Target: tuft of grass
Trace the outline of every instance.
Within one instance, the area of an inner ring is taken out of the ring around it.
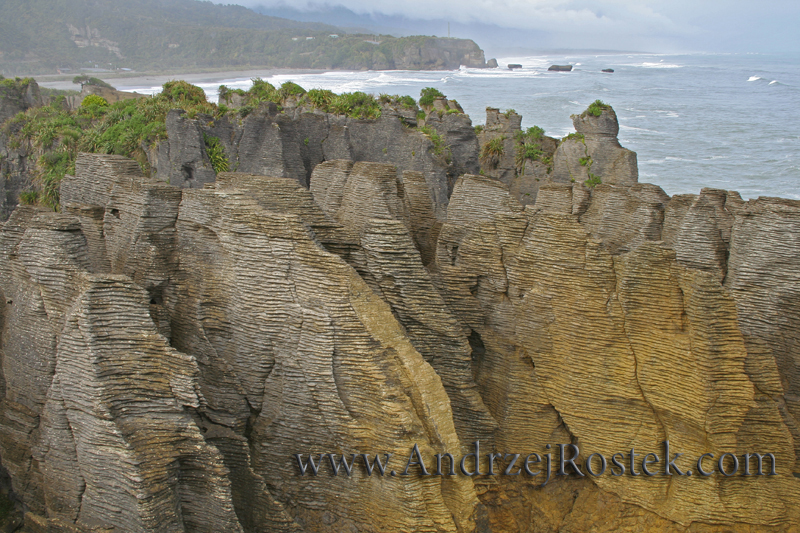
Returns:
[[[362,92],[336,94],[329,90],[317,89],[313,89],[305,93],[302,101],[322,111],[329,113],[346,116],[357,119],[378,119],[381,115],[381,108],[380,101],[372,95]]]
[[[408,95],[397,98],[397,102],[404,107],[408,109],[413,109],[418,105],[414,98]]]
[[[19,194],[20,203],[23,205],[37,205],[39,201],[39,192],[35,190],[30,190],[28,191],[24,191]]]
[[[229,171],[229,160],[225,154],[224,147],[218,137],[209,136],[204,133],[204,142],[207,154],[211,163],[212,167],[216,173],[225,172]]]
[[[587,113],[597,117],[601,116],[603,111],[611,109],[612,107],[598,99],[591,104],[584,113],[585,116]]]
[[[381,93],[378,99],[381,104],[398,105],[403,107],[407,109],[413,109],[417,107],[416,101],[410,96],[389,95],[385,93]]]
[[[437,155],[445,155],[446,152],[449,152],[449,147],[445,143],[442,137],[432,128],[428,126],[424,126],[417,129],[425,135],[432,141],[434,148],[434,153]]]
[[[544,129],[538,126],[534,125],[535,126],[529,127],[526,131],[526,136],[532,140],[537,140],[541,139],[544,135],[545,131]]]
[[[445,98],[445,95],[437,89],[432,87],[422,88],[420,95],[419,103],[420,107],[431,106],[436,98]]]
[[[285,101],[287,98],[295,96],[301,96],[306,94],[306,90],[299,85],[291,81],[287,81],[282,84],[280,88],[276,91],[276,95],[281,101]]]
[[[573,132],[562,138],[562,142],[570,140],[576,140],[585,144],[585,137],[583,134],[579,133]]]
[[[321,109],[327,109],[336,95],[331,90],[317,89],[312,89],[306,93],[306,98],[312,106]]]
[[[482,125],[478,124],[480,125],[475,125],[474,128],[475,134],[478,135],[482,133],[484,129],[484,125]]]
[[[587,187],[592,188],[602,183],[602,181],[600,177],[590,172],[589,175],[589,179],[585,180],[584,183]]]
[[[481,163],[492,168],[496,168],[504,154],[504,142],[506,138],[505,136],[500,136],[489,141],[484,144],[481,149],[480,158]]]
[[[174,80],[163,84],[161,96],[173,103],[182,104],[203,104],[208,103],[205,94],[202,88],[192,85],[185,81],[179,80]]]
[[[326,111],[341,115],[345,115],[352,118],[361,119],[378,119],[381,115],[381,109],[380,105],[373,95],[358,91],[353,93],[343,93],[334,97],[329,107]]]
[[[503,114],[507,120],[513,114],[517,114],[515,110],[510,108],[511,109],[507,109]]]
[[[266,101],[275,101],[276,88],[271,84],[258,77],[250,80],[254,83],[246,93],[248,104],[255,104]]]
[[[548,165],[552,164],[549,158],[545,157],[544,152],[541,147],[541,141],[544,134],[544,129],[538,126],[533,126],[524,131],[520,131],[515,134],[516,147],[515,164],[520,174],[524,173],[526,160],[537,161],[541,161]]]

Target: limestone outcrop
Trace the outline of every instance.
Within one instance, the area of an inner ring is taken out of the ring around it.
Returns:
[[[559,145],[559,140],[540,133],[532,139],[521,128],[522,117],[511,109],[502,114],[498,108],[486,108],[486,124],[478,137],[480,144],[481,171],[486,175],[499,180],[506,184],[514,197],[523,205],[535,204],[540,185],[551,183],[551,175],[554,155]]]
[[[264,108],[241,124],[169,115],[170,140],[153,154],[158,177],[144,176],[136,162],[119,156],[79,154],[74,173],[61,183],[61,213],[26,205],[17,207],[0,231],[0,459],[28,531],[457,532],[789,532],[800,524],[800,306],[800,202],[773,198],[743,201],[736,192],[713,189],[671,197],[655,185],[637,183],[634,154],[619,146],[614,111],[574,119],[601,184],[567,178],[576,154],[571,142],[537,137],[556,156],[553,170],[542,174],[531,201],[514,189],[518,173],[489,175],[463,171],[477,166],[474,147],[453,151],[450,166],[427,154],[428,167],[416,167],[401,155],[407,149],[432,148],[432,140],[387,112],[379,121],[360,121],[304,111]],[[426,122],[450,142],[477,143],[461,113],[427,113]],[[223,141],[236,171],[202,174],[208,166],[204,134]],[[497,113],[482,142],[521,130],[518,115]],[[580,450],[576,470],[559,463],[559,450]],[[369,159],[384,146],[393,151],[384,162]],[[458,463],[478,447],[481,463]],[[422,458],[430,476],[410,461]],[[460,170],[450,186],[447,168]],[[517,453],[511,475],[503,474]]]
[[[148,154],[157,177],[179,187],[200,188],[215,180],[216,173],[206,152],[206,139],[214,137],[222,144],[231,169],[243,172],[291,178],[307,188],[313,169],[322,162],[342,159],[392,164],[402,171],[422,172],[433,197],[437,216],[443,219],[450,190],[459,174],[478,171],[476,138],[469,117],[463,114],[446,114],[429,119],[430,125],[444,137],[448,149],[438,151],[431,140],[416,128],[416,116],[409,110],[386,105],[378,120],[361,120],[298,107],[279,110],[275,104],[266,104],[237,124],[226,117],[218,121],[203,115],[191,119],[179,110],[170,111],[166,123],[168,138]]]
[[[0,84],[0,125],[18,113],[24,111],[32,107],[41,106],[43,101],[38,84],[31,78],[20,79],[19,77],[14,80],[10,79],[6,80],[4,78]]]
[[[577,135],[570,136],[561,143],[554,157],[554,166],[552,180],[558,182],[584,182],[591,179],[614,185],[631,185],[638,182],[638,167],[635,153],[620,146],[617,138],[619,127],[615,111],[609,106],[602,105],[597,116],[587,111],[579,115],[572,115],[573,122]]]
[[[34,162],[29,160],[27,147],[11,146],[6,135],[0,133],[0,219],[6,220],[16,206],[19,193],[31,185],[32,169]],[[31,108],[40,106],[44,103],[37,82],[30,78],[20,79],[14,80],[9,79],[0,81],[0,126],[18,114]],[[14,131],[18,126],[8,124],[9,131]]]

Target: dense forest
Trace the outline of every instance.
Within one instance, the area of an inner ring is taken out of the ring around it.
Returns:
[[[124,2],[113,0],[4,0],[0,5],[0,65],[6,76],[52,72],[57,69],[100,68],[110,69],[127,68],[138,70],[153,69],[244,67],[248,66],[271,67],[343,69],[440,68],[458,68],[458,60],[451,51],[458,49],[457,55],[466,53],[476,60],[483,52],[471,41],[425,37],[396,38],[389,36],[347,34],[335,27],[317,23],[306,23],[262,15],[240,6],[216,4],[194,0],[131,0]],[[446,50],[442,54],[425,50]]]

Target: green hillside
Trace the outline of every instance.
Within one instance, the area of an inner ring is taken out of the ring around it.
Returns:
[[[340,69],[379,68],[408,68],[409,49],[428,47],[447,49],[479,50],[473,42],[454,39],[377,37],[378,42],[369,42],[373,36],[349,35],[332,26],[295,21],[262,15],[240,6],[225,6],[194,0],[1,0],[0,5],[0,65],[6,76],[54,72],[56,68],[82,68],[86,67],[147,69],[206,68],[257,66]],[[448,51],[440,63],[453,62],[452,52]],[[434,68],[435,54],[429,65],[413,66],[409,68]]]

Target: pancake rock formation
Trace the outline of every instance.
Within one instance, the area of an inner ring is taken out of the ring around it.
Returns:
[[[609,107],[573,118],[578,134],[562,142],[539,135],[522,141],[537,148],[513,160],[520,115],[497,113],[479,139],[460,113],[429,116],[425,122],[453,143],[452,160],[406,158],[410,145],[430,142],[387,121],[356,121],[314,113],[278,114],[266,107],[242,124],[206,124],[174,110],[168,118],[169,141],[151,154],[158,177],[144,176],[136,162],[116,155],[80,154],[73,175],[61,183],[61,212],[18,205],[0,231],[0,455],[3,476],[24,532],[604,532],[796,532],[800,523],[800,253],[800,202],[774,198],[743,201],[736,192],[714,189],[670,197],[655,185],[637,183],[636,154],[619,146],[616,116]],[[216,128],[238,165],[237,172],[202,173],[204,128]],[[383,134],[408,144],[382,163],[373,151]],[[479,156],[480,146],[496,139],[505,152],[491,162]],[[576,470],[558,460],[580,450]],[[610,461],[622,454],[625,473]]]

